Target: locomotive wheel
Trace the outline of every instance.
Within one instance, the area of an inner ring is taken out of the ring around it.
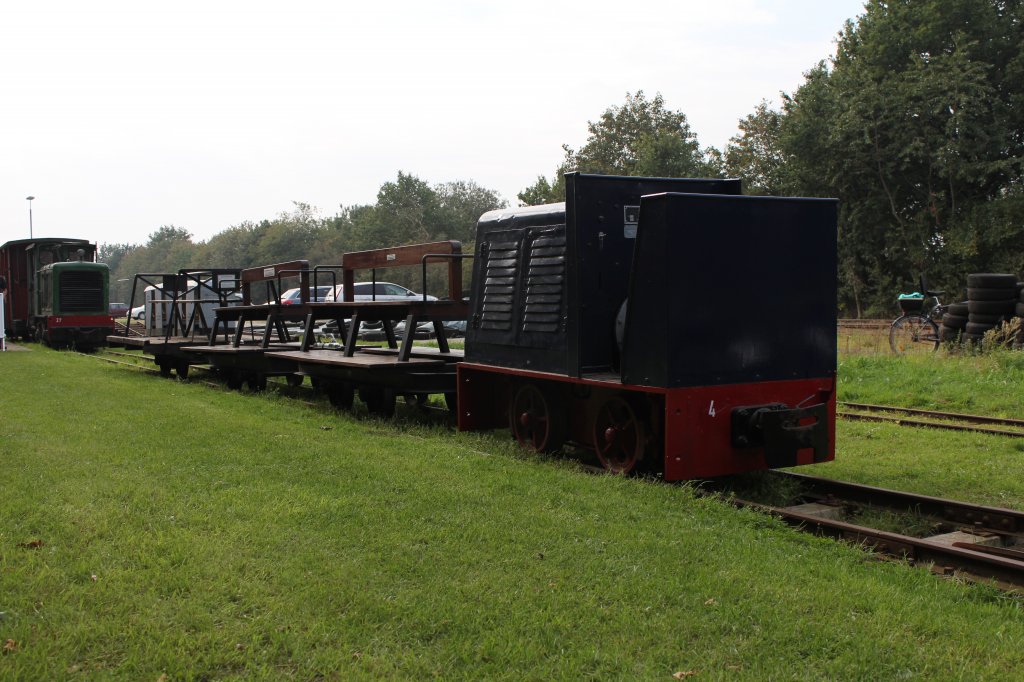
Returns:
[[[601,405],[595,418],[593,433],[593,440],[598,457],[605,468],[610,472],[618,474],[626,474],[633,470],[643,458],[647,439],[646,429],[643,422],[628,401],[619,396],[612,396]]]
[[[516,388],[509,410],[509,417],[512,434],[522,448],[535,452],[554,452],[560,450],[565,440],[565,424],[564,417],[555,392],[529,382]]]
[[[392,417],[395,412],[395,407],[396,397],[393,389],[381,387],[363,387],[359,389],[360,399],[366,404],[368,412],[372,415],[384,417]]]
[[[353,385],[345,382],[332,382],[327,387],[328,400],[333,407],[346,410],[351,410],[354,404],[355,392]]]
[[[190,366],[187,360],[181,359],[177,361],[175,368],[176,373],[179,380],[185,380],[188,378],[189,370]]]
[[[298,387],[302,385],[304,380],[304,376],[299,374],[287,374],[286,379],[287,385],[291,387]]]

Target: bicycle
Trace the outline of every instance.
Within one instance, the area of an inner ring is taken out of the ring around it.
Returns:
[[[946,292],[928,290],[925,278],[922,276],[920,280],[921,290],[925,294],[918,305],[915,299],[900,299],[900,306],[904,313],[892,322],[889,332],[889,342],[892,352],[897,355],[921,355],[935,352],[940,345],[939,322],[948,308],[938,297]],[[930,298],[934,298],[934,304],[926,308],[924,304]]]

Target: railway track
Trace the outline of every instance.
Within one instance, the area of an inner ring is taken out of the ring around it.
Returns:
[[[973,432],[1012,437],[1024,438],[1024,420],[993,417],[862,403],[838,402],[837,417],[851,420],[892,423],[900,425]]]
[[[992,583],[1003,589],[1024,590],[1024,512],[992,507],[785,472],[770,472],[772,476],[788,478],[798,484],[801,492],[798,504],[780,507],[730,497],[735,506],[755,509],[777,516],[789,524],[807,531],[871,547],[880,554],[928,567],[935,573],[980,582]],[[927,529],[927,536],[905,534],[858,524],[855,520],[876,511],[913,516],[915,526]]]
[[[893,321],[889,320],[861,319],[837,319],[837,327],[840,329],[858,329],[879,330],[888,329]]]

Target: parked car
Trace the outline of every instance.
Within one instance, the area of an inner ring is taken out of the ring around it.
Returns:
[[[359,282],[354,284],[353,297],[354,301],[394,301],[423,299],[422,295],[400,285],[388,282]],[[325,300],[330,301],[344,301],[343,295],[344,285],[339,284],[330,292]],[[432,301],[439,300],[435,296],[427,295],[425,300]]]
[[[108,312],[112,317],[117,318],[126,317],[129,313],[129,307],[127,304],[120,302],[109,302]]]
[[[140,320],[144,319],[145,311],[145,305],[141,305],[131,309],[130,314],[131,318],[136,320]]]
[[[297,305],[301,304],[300,288],[293,288],[284,292],[280,297],[282,305]],[[323,302],[332,291],[333,287],[329,285],[325,286],[317,286],[314,291],[311,287],[310,296],[312,302]]]

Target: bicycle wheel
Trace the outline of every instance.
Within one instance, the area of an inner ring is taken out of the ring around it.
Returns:
[[[934,352],[940,345],[938,328],[934,321],[921,315],[905,315],[896,319],[890,327],[889,340],[892,352],[897,355],[916,355]]]

